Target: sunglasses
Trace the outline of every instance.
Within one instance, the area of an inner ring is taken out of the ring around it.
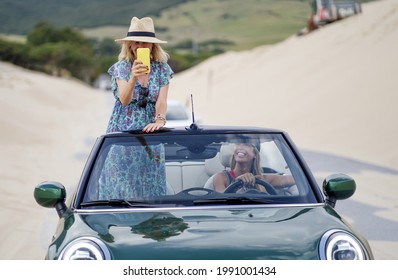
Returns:
[[[141,99],[138,103],[138,105],[142,108],[146,107],[146,106],[148,102],[149,89],[146,87],[141,87],[140,92],[140,96],[144,97],[142,98],[144,99]]]

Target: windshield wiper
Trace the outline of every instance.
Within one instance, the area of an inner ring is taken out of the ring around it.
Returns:
[[[203,199],[198,199],[193,201],[194,206],[195,205],[210,204],[221,204],[232,205],[253,204],[269,204],[274,203],[274,200],[267,199],[258,197],[254,197],[238,196],[239,197],[234,196],[232,197],[222,197]]]
[[[79,205],[84,206],[116,206],[135,207],[153,207],[153,204],[147,204],[146,202],[140,201],[131,201],[120,199],[111,199],[109,200],[101,200],[93,201],[83,202]]]

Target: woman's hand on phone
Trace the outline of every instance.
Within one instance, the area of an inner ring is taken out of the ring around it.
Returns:
[[[131,75],[135,77],[140,77],[138,76],[147,75],[144,73],[148,70],[148,66],[147,66],[140,61],[138,59],[134,61],[133,66],[131,70]]]

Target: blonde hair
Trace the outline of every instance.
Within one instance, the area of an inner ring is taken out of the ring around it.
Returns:
[[[153,46],[151,52],[151,59],[158,62],[167,62],[170,57],[168,53],[164,51],[160,45],[161,44],[153,43],[152,42]],[[119,61],[120,60],[127,60],[134,61],[136,58],[134,54],[130,48],[130,44],[134,41],[124,41],[121,46],[121,50],[118,56]]]

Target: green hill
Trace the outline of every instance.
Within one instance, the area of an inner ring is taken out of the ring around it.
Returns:
[[[158,36],[167,40],[173,45],[190,46],[192,41],[203,46],[210,45],[216,45],[223,50],[230,49],[236,50],[245,49],[264,44],[271,44],[280,41],[293,34],[305,26],[309,15],[309,4],[305,1],[256,0],[243,1],[239,0],[196,0],[176,5],[162,11],[159,17],[154,17]],[[121,27],[103,27],[85,30],[86,35],[90,34],[99,37],[119,37],[125,35],[129,20]]]
[[[110,25],[126,25],[133,14],[139,17],[150,15],[151,16],[159,15],[164,10],[170,7],[186,2],[188,0],[156,0],[154,1],[142,0],[53,0],[0,0],[0,33],[13,34],[27,34],[38,21],[44,20],[55,26],[69,26],[79,28],[86,28]]]
[[[211,45],[213,49],[217,47],[223,50],[234,49],[234,50],[250,48],[258,45],[275,43],[293,34],[306,25],[309,13],[308,1],[258,0],[161,0],[115,0],[111,1],[99,0],[70,0],[66,1],[56,0],[45,1],[37,0],[24,1],[18,0],[0,0],[0,33],[23,35],[29,33],[35,24],[40,20],[44,20],[55,26],[69,26],[81,29],[85,35],[98,38],[117,38],[125,35],[132,16],[150,16],[154,18],[158,35],[176,46],[189,48],[194,43],[200,44],[201,48]]]
[[[170,42],[169,47],[189,49],[198,46],[202,48],[221,49],[219,51],[248,49],[259,45],[270,44],[280,41],[295,33],[306,26],[310,11],[309,0],[165,0],[87,0],[83,1],[79,0],[31,0],[27,1],[17,0],[0,0],[0,34],[23,35],[29,33],[35,24],[40,20],[44,20],[55,26],[68,26],[80,29],[87,36],[97,38],[118,38],[125,35],[132,16],[150,16],[154,18],[158,36]]]

